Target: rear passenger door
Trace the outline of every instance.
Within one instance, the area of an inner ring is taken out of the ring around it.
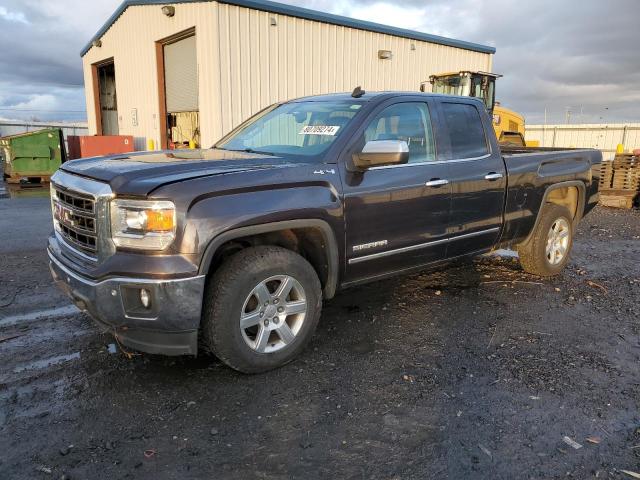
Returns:
[[[439,103],[440,112],[443,126],[445,157],[449,166],[449,178],[452,195],[450,219],[448,228],[449,242],[446,257],[452,258],[492,247],[497,242],[503,222],[503,213],[506,182],[506,174],[504,162],[495,141],[490,140],[489,134],[495,137],[487,115],[481,115],[485,107],[477,102],[456,101],[452,99]]]

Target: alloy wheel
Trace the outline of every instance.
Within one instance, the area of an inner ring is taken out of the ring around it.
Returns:
[[[251,349],[258,353],[272,353],[282,349],[293,343],[301,329],[306,318],[307,308],[307,301],[303,286],[294,278],[287,275],[280,275],[270,277],[255,286],[245,300],[240,317],[240,327],[244,340]]]

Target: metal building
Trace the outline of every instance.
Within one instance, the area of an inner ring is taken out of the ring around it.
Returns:
[[[612,160],[615,155],[618,145],[622,145],[625,150],[629,151],[640,148],[640,123],[630,123],[626,124],[573,124],[539,125],[526,125],[526,141],[537,141],[541,147],[574,148],[593,148],[602,150],[604,160]]]
[[[494,48],[476,44],[324,13],[263,0],[178,1],[168,4],[155,0],[125,0],[82,51],[89,131],[93,134],[123,134],[135,136],[137,149],[144,149],[151,138],[158,149],[171,145],[184,146],[191,140],[208,147],[246,118],[272,103],[305,95],[349,91],[359,85],[368,90],[418,90],[421,83],[436,73],[462,70],[491,71]]]

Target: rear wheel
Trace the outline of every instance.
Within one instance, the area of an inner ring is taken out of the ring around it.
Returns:
[[[202,330],[204,346],[230,367],[245,373],[258,373],[282,366],[297,357],[313,335],[320,316],[322,296],[320,282],[314,269],[304,258],[292,251],[283,248],[266,246],[248,248],[236,254],[226,261],[211,279],[206,288]]]
[[[571,215],[567,208],[556,204],[544,204],[540,220],[528,242],[517,247],[522,268],[529,273],[545,277],[557,275],[561,272],[568,262],[573,242],[573,223]]]

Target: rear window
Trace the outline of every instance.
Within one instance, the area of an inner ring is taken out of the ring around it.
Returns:
[[[452,151],[449,159],[462,159],[479,157],[489,153],[486,139],[480,115],[475,106],[469,104],[455,103],[443,103],[442,106],[445,122],[447,126],[450,137]]]

